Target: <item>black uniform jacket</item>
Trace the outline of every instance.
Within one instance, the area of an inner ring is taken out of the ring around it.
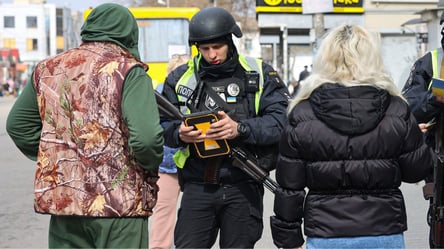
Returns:
[[[419,123],[425,123],[430,121],[434,118],[437,123],[439,117],[440,111],[444,110],[444,104],[436,102],[436,98],[429,87],[433,74],[432,57],[430,51],[417,60],[412,67],[409,77],[403,89],[403,95],[407,100],[413,114]],[[426,134],[426,143],[434,148],[435,144],[434,134],[439,125],[434,125]]]
[[[405,204],[399,188],[401,182],[413,183],[423,180],[432,170],[433,152],[424,144],[422,134],[414,118],[409,111],[407,103],[400,98],[389,95],[386,91],[369,86],[344,87],[337,84],[324,84],[313,92],[309,100],[302,101],[293,109],[289,116],[289,124],[284,131],[280,144],[280,153],[276,170],[276,178],[281,187],[275,196],[274,209],[275,215],[271,219],[274,242],[278,247],[294,247],[304,244],[301,227],[303,217],[305,235],[312,237],[339,237],[384,235],[400,233],[407,229]],[[308,194],[304,195],[307,187]]]
[[[440,108],[444,107],[444,105],[437,103],[432,93],[428,88],[433,76],[432,59],[431,53],[429,52],[415,62],[411,69],[410,75],[403,89],[403,96],[407,99],[410,106],[412,112],[419,123],[423,123],[427,122],[434,117],[439,113]]]
[[[277,145],[281,134],[287,121],[286,112],[288,104],[289,95],[286,87],[275,71],[270,65],[263,63],[264,81],[263,91],[260,99],[259,110],[258,114],[254,113],[254,101],[249,101],[249,109],[251,110],[247,119],[241,121],[249,127],[249,131],[244,137],[239,137],[234,141],[230,141],[230,144],[264,146],[275,144]],[[190,152],[190,156],[187,160],[183,169],[179,170],[180,181],[203,182],[206,163],[206,159],[199,158],[193,146],[189,144]],[[173,104],[179,106],[175,88],[178,81],[188,68],[187,64],[179,67],[167,76],[162,94]],[[226,156],[220,168],[220,177],[227,183],[232,183],[253,180],[240,170],[232,165],[231,159]],[[171,147],[185,147],[189,145],[183,143],[179,138],[178,132],[181,120],[175,120],[167,123],[164,127],[164,132],[165,144]],[[210,82],[217,79],[235,77],[245,77],[245,72],[237,61],[235,61],[234,72],[221,72],[217,74],[211,73],[205,75],[205,72],[199,71],[202,81]]]

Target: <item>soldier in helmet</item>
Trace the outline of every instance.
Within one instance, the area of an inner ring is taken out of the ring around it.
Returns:
[[[167,76],[162,94],[184,113],[209,112],[215,113],[217,120],[213,120],[208,129],[202,129],[197,126],[186,126],[182,120],[171,120],[164,127],[164,137],[168,146],[185,148],[175,154],[175,161],[179,168],[179,181],[183,194],[175,230],[175,248],[211,248],[219,235],[219,248],[252,248],[261,237],[263,228],[263,186],[241,170],[233,165],[233,159],[226,153],[208,155],[204,157],[196,144],[200,144],[204,141],[224,141],[232,148],[238,146],[247,150],[259,157],[268,153],[258,153],[261,149],[266,152],[271,151],[270,146],[276,148],[286,120],[286,111],[289,95],[285,85],[273,68],[260,60],[238,54],[232,36],[241,37],[242,33],[231,14],[223,8],[214,7],[203,9],[192,17],[189,28],[189,43],[196,46],[199,53],[186,64],[180,66]],[[272,163],[264,165],[273,167]]]
[[[403,89],[403,95],[408,101],[412,112],[418,122],[420,127],[425,133],[426,143],[435,148],[437,144],[442,144],[443,137],[437,138],[436,133],[442,131],[444,122],[440,121],[444,108],[444,97],[440,96],[434,96],[431,86],[432,78],[444,78],[443,72],[444,66],[442,62],[443,58],[444,38],[444,26],[441,30],[441,47],[435,49],[428,52],[416,61],[412,67],[408,78]],[[424,188],[424,197],[430,201],[430,208],[428,214],[428,222],[431,227],[430,234],[430,248],[444,248],[443,239],[444,229],[435,232],[433,208],[434,202],[433,198],[434,192],[434,177],[432,174],[426,181]],[[440,19],[440,25],[444,24],[444,11]],[[433,235],[440,235],[440,238]]]

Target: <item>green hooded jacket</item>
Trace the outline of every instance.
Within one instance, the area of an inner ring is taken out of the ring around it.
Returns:
[[[145,69],[141,67],[134,67],[126,76],[123,91],[121,104],[123,116],[128,127],[130,135],[129,140],[129,145],[141,166],[147,169],[152,169],[161,163],[163,156],[163,132],[159,122],[159,116],[151,79],[146,73]],[[128,9],[117,4],[101,4],[91,12],[81,29],[82,42],[112,42],[129,51],[135,58],[139,59],[138,42],[138,27],[135,19]],[[32,75],[25,88],[14,104],[8,116],[6,127],[8,134],[23,154],[32,160],[36,160],[42,126],[38,108],[36,93]]]

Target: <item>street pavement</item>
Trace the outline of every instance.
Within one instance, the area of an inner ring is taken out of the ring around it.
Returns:
[[[33,186],[35,163],[23,156],[6,133],[5,126],[7,115],[15,100],[12,96],[0,97],[0,248],[48,248],[47,242],[49,219],[48,215],[36,214],[33,209]],[[428,248],[428,228],[426,221],[427,202],[423,199],[421,190],[423,183],[417,184],[403,184],[401,188],[404,194],[407,208],[408,226],[408,230],[405,234],[406,248],[411,249],[417,249]],[[269,218],[272,214],[273,206],[273,195],[267,190],[265,190],[264,215],[264,231],[261,240],[256,244],[256,248],[275,248],[272,242],[269,224]],[[213,248],[219,248],[216,244]]]

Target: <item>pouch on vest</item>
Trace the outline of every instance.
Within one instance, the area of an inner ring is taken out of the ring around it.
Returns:
[[[260,76],[258,72],[254,71],[247,71],[246,73],[245,71],[246,87],[246,91],[249,93],[254,93],[258,91],[259,91],[259,84]]]

